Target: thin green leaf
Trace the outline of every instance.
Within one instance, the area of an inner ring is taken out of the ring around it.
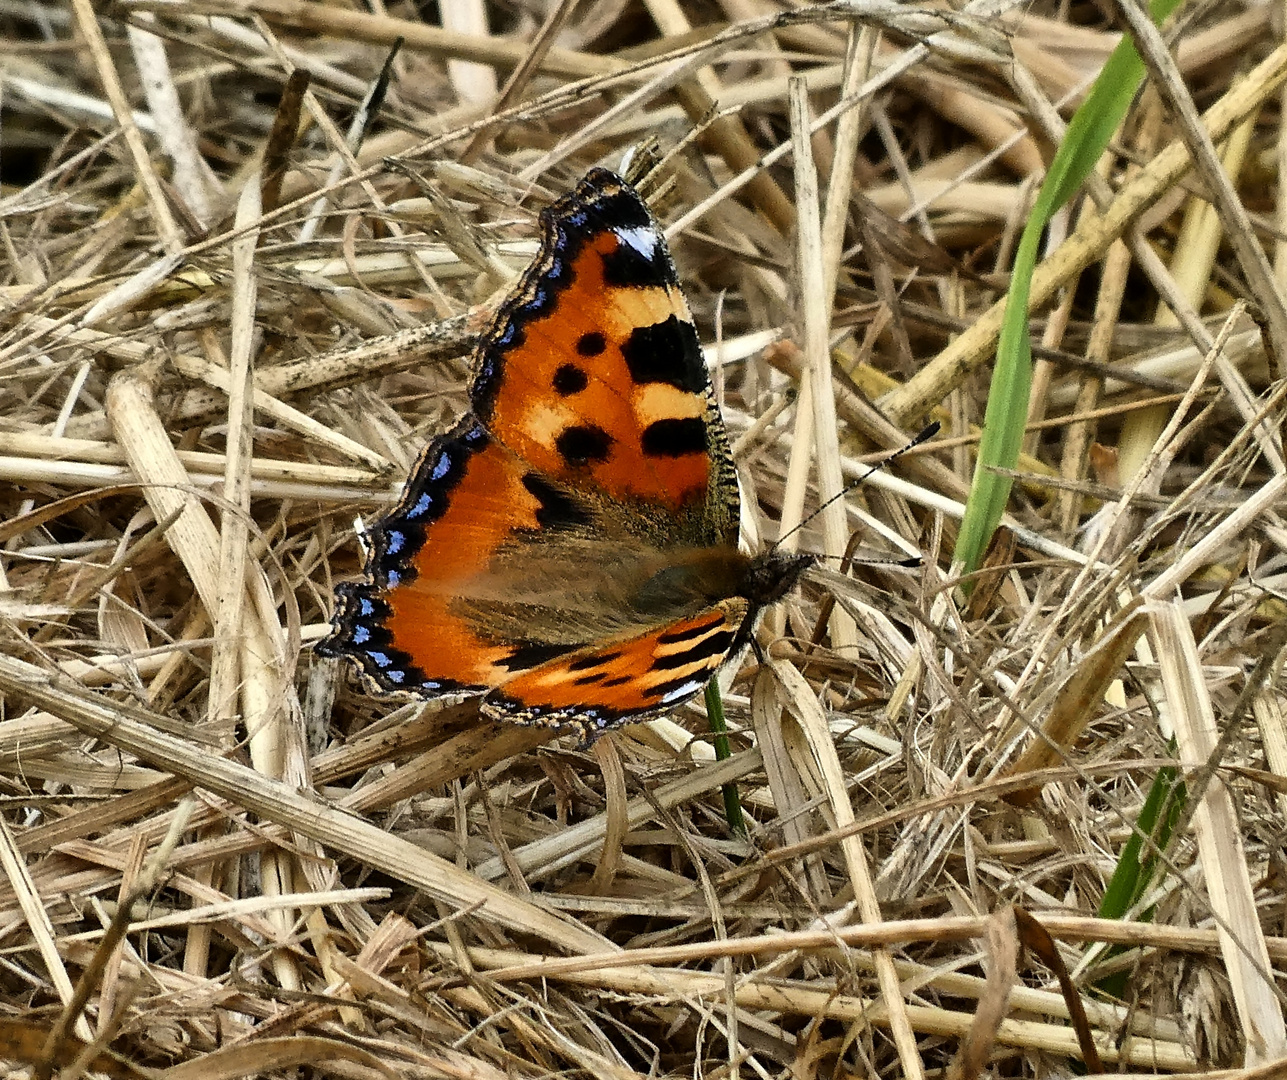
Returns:
[[[1037,263],[1042,233],[1053,215],[1072,197],[1095,166],[1128,111],[1146,71],[1131,39],[1125,35],[1106,63],[1088,97],[1076,113],[1049,168],[1018,246],[986,409],[976,469],[955,552],[968,573],[977,568],[1004,511],[1013,480],[998,474],[997,469],[1013,470],[1017,464],[1027,417],[1032,375],[1028,314],[1031,277]],[[1180,0],[1154,0],[1150,9],[1154,22],[1161,22],[1174,10]]]
[[[1099,907],[1098,916],[1102,918],[1121,918],[1138,902],[1151,882],[1158,864],[1156,850],[1166,851],[1173,831],[1186,802],[1187,790],[1176,767],[1167,766],[1157,773],[1136,822],[1137,828],[1124,845]],[[1099,981],[1095,986],[1103,992],[1119,999],[1125,995],[1128,979],[1126,972],[1120,972]],[[1150,922],[1153,916],[1153,908],[1140,912],[1140,922]],[[1149,836],[1155,845],[1145,853],[1141,834]],[[1106,960],[1124,951],[1124,947],[1115,947],[1104,954]]]
[[[717,760],[727,760],[731,755],[720,690],[716,678],[711,678],[706,685],[705,698],[709,725],[713,735],[713,746]],[[746,827],[736,783],[731,782],[722,786],[727,821],[731,830],[739,836],[746,836]]]

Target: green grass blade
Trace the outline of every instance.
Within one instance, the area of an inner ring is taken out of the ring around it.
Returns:
[[[1053,215],[1071,198],[1094,167],[1126,115],[1146,72],[1130,37],[1124,36],[1106,63],[1088,97],[1076,113],[1049,168],[1018,246],[986,409],[977,463],[956,549],[967,573],[977,568],[1008,501],[1012,479],[997,474],[996,468],[1011,470],[1017,465],[1028,409],[1032,375],[1031,348],[1028,327],[1028,305],[1031,277],[1037,263],[1042,233]],[[1165,20],[1180,0],[1153,0],[1150,11],[1155,23]]]
[[[1140,899],[1151,882],[1158,862],[1156,850],[1165,851],[1186,801],[1187,790],[1176,767],[1161,768],[1153,781],[1136,823],[1139,830],[1132,833],[1123,848],[1117,864],[1106,888],[1097,913],[1100,918],[1121,918]],[[1127,989],[1128,973],[1119,972],[1097,982],[1097,988],[1116,998],[1123,998]],[[1156,846],[1146,852],[1141,834],[1149,836]],[[1153,912],[1151,908],[1140,914],[1140,921],[1150,922]],[[1124,947],[1115,947],[1104,954],[1105,959],[1124,951]]]
[[[713,734],[713,746],[717,760],[723,761],[731,756],[721,695],[717,680],[713,676],[707,683],[705,691],[705,701],[710,729]],[[736,783],[731,782],[722,786],[722,793],[725,806],[726,818],[731,830],[738,836],[747,836],[747,831]]]

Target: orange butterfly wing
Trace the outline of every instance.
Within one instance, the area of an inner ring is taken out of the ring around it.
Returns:
[[[704,543],[736,542],[737,490],[722,420],[711,398],[699,340],[660,229],[638,194],[606,170],[593,170],[572,193],[543,214],[545,236],[540,255],[501,309],[477,356],[471,400],[475,413],[492,434],[541,473],[566,485],[664,509],[675,518],[675,528],[705,526]]]
[[[627,717],[635,721],[668,711],[700,690],[740,641],[748,609],[747,600],[734,598],[691,617],[661,626],[634,637],[604,643],[562,656],[515,676],[485,697],[482,711],[498,719],[579,728],[583,740]]]
[[[425,449],[395,510],[374,528],[366,582],[339,586],[334,632],[318,651],[354,657],[381,688],[429,695],[486,690],[485,712],[516,721],[578,728],[584,738],[618,724],[664,712],[691,696],[746,638],[758,609],[795,580],[805,559],[772,555],[751,562],[736,552],[738,501],[736,479],[721,417],[712,400],[697,337],[660,229],[639,196],[612,173],[594,169],[573,193],[544,211],[542,251],[497,315],[475,354],[471,399],[474,415]],[[558,601],[559,593],[598,595],[587,581],[622,602],[623,617],[587,618],[587,607]],[[634,579],[627,565],[635,547],[675,561]]]
[[[482,428],[469,418],[451,433],[433,441],[422,454],[395,509],[372,531],[366,581],[338,586],[334,633],[317,647],[323,655],[350,655],[386,691],[404,690],[427,695],[485,689],[498,681],[494,670],[502,650],[478,637],[468,624],[450,611],[452,586],[485,571],[490,551],[509,529],[509,521],[521,522],[528,509],[514,478],[504,467],[506,461]],[[513,498],[514,502],[502,508],[496,502]]]

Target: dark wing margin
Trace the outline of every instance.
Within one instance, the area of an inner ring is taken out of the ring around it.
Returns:
[[[364,568],[366,580],[339,584],[332,633],[314,646],[319,655],[351,658],[385,692],[405,691],[425,696],[484,690],[488,685],[429,673],[425,669],[434,667],[419,637],[414,642],[394,633],[389,624],[394,614],[390,599],[395,590],[411,587],[419,574],[414,561],[425,544],[428,532],[449,510],[453,494],[467,475],[472,457],[486,449],[490,441],[485,431],[471,417],[428,445],[410,475],[397,506],[370,530],[371,549]]]

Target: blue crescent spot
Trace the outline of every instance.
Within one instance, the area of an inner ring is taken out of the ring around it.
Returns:
[[[409,520],[413,520],[426,514],[433,507],[433,498],[427,493],[422,493],[415,503],[406,515]]]
[[[369,628],[360,625],[354,627],[351,636],[353,643],[360,645],[367,643],[371,637]]]
[[[387,572],[387,582],[389,586],[396,586],[400,584],[400,573],[396,570],[392,569]]]
[[[400,669],[395,669],[385,673],[385,676],[390,682],[401,683],[405,680],[405,672]]]
[[[363,616],[372,616],[375,612],[375,607],[371,599],[367,597],[361,597],[359,604],[359,614]]]
[[[448,472],[452,465],[452,459],[449,453],[444,450],[440,454],[438,459],[431,472],[431,478],[434,480],[440,480]]]
[[[389,668],[393,664],[393,660],[386,652],[374,650],[367,654],[380,668]]]
[[[390,530],[386,535],[386,554],[398,554],[402,549],[405,542],[405,534],[399,530]]]
[[[442,683],[435,680],[423,680],[421,684],[424,689],[438,689],[442,687]]]

